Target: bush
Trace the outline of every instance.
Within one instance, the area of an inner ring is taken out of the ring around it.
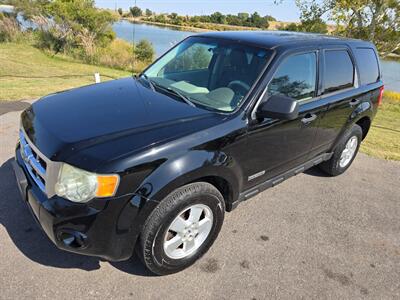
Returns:
[[[154,56],[154,50],[150,42],[143,40],[138,43],[135,48],[135,54],[134,56],[133,45],[123,40],[119,39],[115,39],[115,40],[105,47],[98,49],[96,53],[95,63],[106,66],[123,70],[132,71],[138,72],[142,70],[153,60]]]
[[[120,39],[116,39],[107,46],[103,48],[98,49],[96,57],[96,60],[98,64],[115,68],[126,70],[132,70],[133,58],[133,46],[129,43]]]
[[[15,17],[0,13],[0,42],[15,42],[19,41],[23,38],[20,26]]]
[[[138,60],[146,63],[150,63],[153,60],[155,53],[154,49],[151,43],[147,40],[141,40],[136,44],[135,51],[135,55],[137,59]]]

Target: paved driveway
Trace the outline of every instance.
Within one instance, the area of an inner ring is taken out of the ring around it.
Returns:
[[[360,154],[348,172],[340,177],[332,178],[325,177],[316,169],[294,177],[273,189],[269,190],[242,204],[234,212],[227,214],[225,223],[218,239],[208,254],[190,269],[174,275],[159,277],[150,275],[135,258],[127,262],[113,263],[60,251],[50,242],[37,226],[25,205],[19,197],[10,163],[17,134],[19,111],[16,105],[12,111],[3,113],[0,117],[0,299],[7,299],[80,299],[84,298],[129,299],[203,299],[207,298],[220,299],[311,298],[322,299],[329,298],[352,299],[362,298],[379,299],[400,298],[400,164],[376,159]]]

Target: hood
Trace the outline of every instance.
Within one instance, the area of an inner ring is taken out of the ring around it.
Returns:
[[[22,124],[30,139],[42,153],[52,160],[67,162],[69,157],[73,156],[83,150],[101,144],[108,144],[112,148],[112,141],[119,140],[129,141],[122,146],[118,143],[118,149],[113,149],[112,155],[122,155],[127,151],[131,152],[175,137],[184,135],[211,126],[221,120],[222,116],[200,108],[193,107],[176,99],[154,91],[144,86],[133,78],[125,78],[75,89],[47,96],[36,102],[22,114]],[[110,154],[104,153],[103,161]]]

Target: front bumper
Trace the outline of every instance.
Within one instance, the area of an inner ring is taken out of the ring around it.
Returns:
[[[96,199],[85,204],[75,203],[55,195],[49,199],[30,177],[22,159],[19,149],[17,147],[15,160],[13,164],[14,171],[22,198],[28,205],[34,217],[51,241],[59,248],[71,252],[93,256],[97,256],[112,261],[117,261],[129,259],[133,253],[135,243],[142,227],[143,222],[142,217],[139,213],[144,202],[148,201],[136,195],[130,195],[101,199]]]

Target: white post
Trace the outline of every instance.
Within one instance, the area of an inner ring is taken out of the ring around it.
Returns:
[[[100,83],[101,82],[101,78],[99,73],[94,73],[95,81],[95,83]]]

